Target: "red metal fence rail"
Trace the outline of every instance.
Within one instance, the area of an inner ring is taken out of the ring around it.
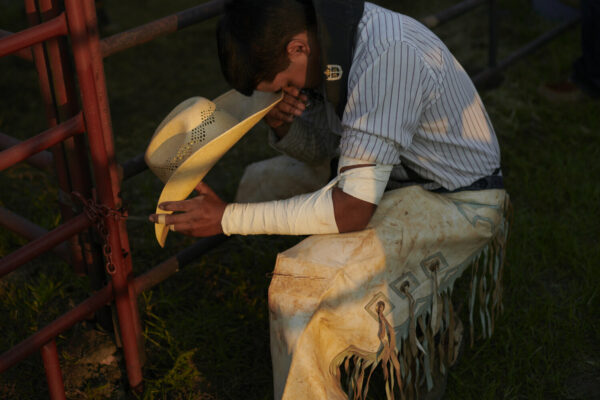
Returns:
[[[64,223],[49,232],[4,208],[0,208],[0,223],[28,239],[29,243],[0,260],[0,278],[40,255],[51,250],[72,264],[77,273],[91,276],[93,295],[34,334],[0,355],[0,374],[37,351],[41,352],[51,399],[64,399],[65,395],[55,337],[95,312],[104,328],[113,328],[109,304],[114,301],[119,325],[117,333],[121,338],[129,386],[135,390],[142,387],[143,379],[141,371],[144,355],[137,301],[139,294],[166,279],[183,266],[224,240],[224,236],[208,238],[200,241],[137,277],[133,276],[128,237],[119,193],[121,184],[117,169],[110,112],[103,68],[103,58],[215,16],[222,12],[224,0],[214,0],[101,40],[98,33],[94,0],[64,0],[64,4],[58,0],[24,0],[30,28],[17,33],[0,30],[0,57],[12,54],[34,62],[37,71],[49,129],[25,141],[20,141],[0,132],[0,172],[23,160],[43,170],[55,169],[59,188],[59,203]],[[432,28],[486,3],[490,6],[490,39],[488,67],[473,79],[477,83],[482,83],[512,63],[535,50],[556,36],[577,23],[578,19],[569,20],[497,63],[497,36],[494,0],[467,0],[422,20]],[[128,178],[146,169],[142,154],[123,164],[123,179]],[[87,135],[92,168],[88,168],[89,160],[83,135]]]

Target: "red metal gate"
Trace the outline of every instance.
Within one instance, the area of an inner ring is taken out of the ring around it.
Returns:
[[[57,0],[25,0],[26,11],[32,27],[14,34],[4,31],[0,43],[0,57],[13,54],[35,62],[50,129],[22,142],[5,135],[0,136],[1,144],[9,149],[0,152],[0,171],[22,161],[27,161],[38,167],[46,169],[53,163],[57,173],[63,224],[49,232],[8,210],[0,208],[1,224],[33,240],[0,260],[0,278],[47,251],[52,250],[73,264],[77,273],[89,273],[95,293],[85,301],[0,356],[0,374],[39,349],[45,366],[50,396],[54,399],[65,399],[65,393],[59,362],[55,337],[92,313],[98,312],[99,320],[104,326],[111,324],[110,310],[106,306],[114,301],[130,388],[140,390],[142,383],[141,365],[144,352],[137,303],[138,294],[167,278],[180,267],[222,239],[216,238],[201,241],[138,277],[133,277],[128,237],[124,221],[127,217],[119,196],[121,183],[116,165],[112,130],[103,67],[103,57],[150,40],[157,36],[174,31],[219,14],[224,2],[215,0],[100,41],[98,33],[94,0],[64,0],[64,6]],[[143,158],[139,156],[122,166],[126,178],[144,170]],[[88,139],[92,167],[90,172],[84,136]],[[97,230],[101,239],[100,244],[93,241],[92,228]],[[110,279],[106,285],[104,270]],[[73,58],[69,59],[68,45]],[[78,84],[80,94],[74,89]]]

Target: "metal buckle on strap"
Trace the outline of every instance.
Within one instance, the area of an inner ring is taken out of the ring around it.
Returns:
[[[336,81],[341,79],[343,74],[343,70],[341,66],[340,65],[332,64],[328,64],[325,69],[324,72],[327,81]]]

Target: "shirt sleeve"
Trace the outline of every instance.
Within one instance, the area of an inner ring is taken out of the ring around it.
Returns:
[[[279,138],[271,128],[269,134],[269,144],[275,149],[293,158],[311,165],[318,164],[329,160],[338,155],[338,149],[340,137],[339,134],[334,133],[328,122],[327,111],[324,102],[320,101],[315,103],[309,108],[299,117],[295,118],[288,132],[283,138]]]
[[[425,108],[436,86],[428,68],[412,46],[397,40],[388,46],[367,50],[360,60],[355,60],[349,76],[348,100],[344,113],[342,122],[343,130],[340,145],[341,154],[348,157],[381,164],[396,165],[400,163],[401,150],[410,146],[415,132],[420,122],[421,114]]]

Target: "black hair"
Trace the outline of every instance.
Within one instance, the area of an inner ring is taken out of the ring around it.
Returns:
[[[261,81],[271,82],[278,73],[286,69],[289,65],[289,60],[287,52],[287,45],[295,35],[304,31],[314,29],[315,19],[311,0],[231,0],[225,6],[225,13],[219,22],[217,28],[218,50],[222,73],[227,81],[233,88],[246,95],[250,95]]]

